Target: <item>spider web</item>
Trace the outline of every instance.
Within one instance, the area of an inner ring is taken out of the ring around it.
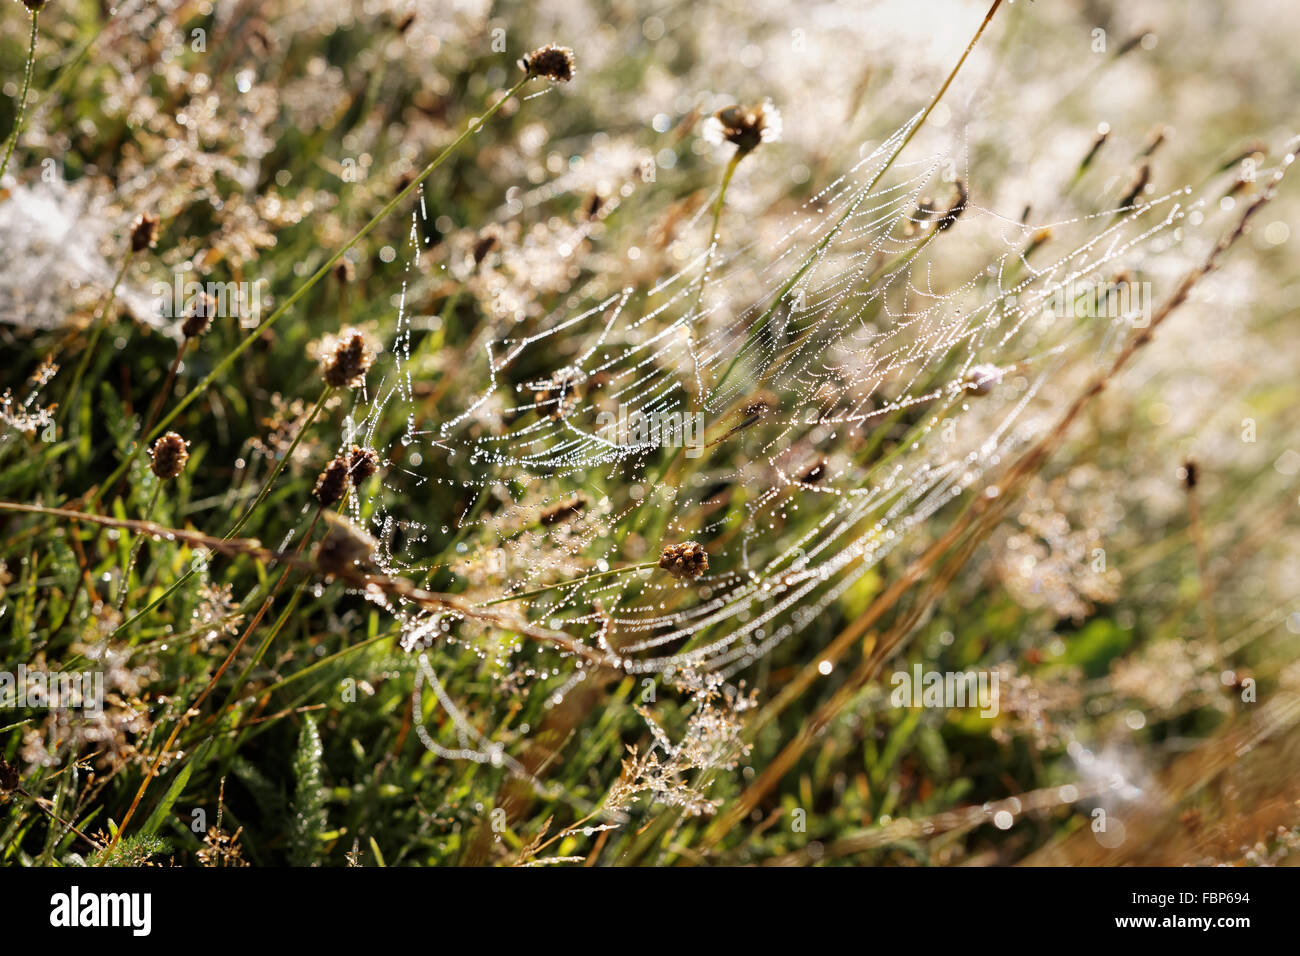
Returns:
[[[1170,246],[1191,208],[1180,191],[1077,218],[1031,224],[978,206],[979,183],[956,183],[957,156],[941,154],[884,169],[911,127],[905,126],[787,217],[778,233],[753,235],[748,223],[723,213],[719,243],[710,247],[709,202],[677,231],[683,266],[653,286],[607,289],[608,276],[592,276],[562,298],[563,306],[509,335],[482,342],[480,366],[459,373],[485,386],[465,396],[460,414],[418,430],[412,382],[412,322],[404,285],[392,350],[394,366],[356,429],[372,435],[382,416],[406,415],[404,470],[389,476],[416,496],[469,501],[456,521],[392,548],[393,529],[420,517],[381,506],[374,520],[385,571],[407,575],[450,548],[468,600],[569,635],[585,653],[550,650],[526,658],[511,631],[454,611],[431,612],[395,597],[373,596],[401,621],[404,647],[423,650],[444,641],[468,643],[513,685],[541,683],[553,707],[597,666],[659,678],[689,691],[726,686],[824,614],[946,507],[985,488],[989,474],[1051,425],[1040,393],[1074,363],[1098,363],[1142,313],[1106,307],[1108,293],[1145,275],[1152,255]],[[459,713],[421,652],[419,686],[430,680],[460,739],[458,749],[423,741],[439,755],[488,761],[529,777]],[[653,565],[661,546],[697,540],[708,553],[709,569],[696,580],[679,581]],[[703,423],[690,448],[658,437],[629,439],[608,426],[619,418]],[[421,258],[413,216],[407,282]]]

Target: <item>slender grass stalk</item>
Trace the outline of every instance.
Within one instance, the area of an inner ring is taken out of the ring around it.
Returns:
[[[178,579],[161,594],[138,611],[114,630],[109,639],[114,640],[130,629],[147,614],[164,602],[177,591],[197,573],[192,567],[185,575]],[[128,641],[128,645],[133,647],[137,640],[133,637]]]
[[[156,419],[166,398],[170,393],[185,351],[190,340],[187,336],[180,344],[163,384],[151,405],[145,427],[141,430],[141,434],[146,434]],[[125,482],[125,474],[120,481]]]
[[[222,540],[232,540],[245,525],[256,508],[266,499],[279,475],[293,455],[302,438],[321,410],[332,391],[332,387],[326,386],[287,450],[263,485],[258,494],[224,536]],[[117,638],[147,614],[174,594],[199,572],[192,566],[166,590],[134,615],[116,628],[110,636],[110,640]]]
[[[175,742],[182,728],[187,724],[190,714],[196,711],[213,691],[241,645],[237,644],[231,653],[213,675],[203,689],[188,708],[182,712],[149,768],[128,809],[113,835],[108,846],[109,851],[118,844],[127,826],[144,797],[151,782],[158,773],[164,758]]]
[[[50,632],[41,646],[48,647],[67,624],[75,610],[77,600],[83,585],[92,604],[95,600],[95,592],[90,580],[89,562],[79,534],[74,533],[69,536],[78,564],[79,574],[67,600],[67,608],[60,621]]]
[[[694,308],[694,314],[701,317],[705,291],[719,239],[719,225],[728,187],[740,162],[750,151],[737,148],[726,166],[717,197],[714,203],[709,243],[701,273]],[[692,401],[692,405],[698,405],[703,399],[703,390],[699,366],[694,343],[694,334],[689,323],[685,326],[696,381]]]
[[[296,607],[303,590],[300,583],[289,603],[279,617],[251,660],[247,663],[221,707],[215,713],[210,722],[216,725],[233,705],[253,669],[265,653],[287,619]],[[287,565],[234,647],[235,651],[246,642],[252,631],[269,610],[275,597],[293,569],[293,565]],[[300,555],[311,538],[320,519],[322,509],[318,507],[293,554]]]
[[[119,584],[115,605],[120,613],[124,609],[129,588],[129,579],[138,556],[139,551],[144,539],[144,535],[137,535],[134,539],[129,554],[126,566]],[[163,479],[157,479],[143,516],[143,521],[151,522],[164,483]]]
[[[909,129],[862,191],[810,252],[796,271],[777,291],[770,306],[751,327],[751,332],[713,388],[709,398],[714,397],[733,371],[750,343],[789,293],[817,263],[821,254],[830,244],[861,203],[895,162],[941,100],[945,94],[1001,5],[1002,0],[994,0],[985,16],[956,64],[917,120]]]
[[[302,581],[295,589],[289,601],[235,681],[221,706],[215,710],[207,722],[214,726],[219,724],[227,712],[233,707],[255,667],[265,655],[271,644],[295,611],[304,592],[306,582]],[[257,622],[271,607],[274,591],[267,599],[257,613],[255,621],[251,623],[241,640],[245,640]],[[290,573],[292,566],[288,566],[276,583],[274,590],[278,590]]]
[[[86,58],[92,48],[104,34],[124,5],[119,5],[109,9],[103,21],[72,57],[59,71],[53,81],[43,93],[39,94],[33,106],[33,110],[39,109],[47,98],[62,91],[76,73],[77,69]]]
[[[146,774],[132,802],[112,838],[109,847],[116,845],[147,791],[150,783],[157,774],[162,761],[182,730],[212,692],[270,606],[274,590],[267,597],[261,607],[192,704],[181,713]],[[292,557],[297,559],[319,517],[319,509],[308,530]],[[288,562],[279,582],[283,582],[295,565]],[[324,396],[317,406],[317,411],[323,402]]]
[[[173,409],[158,422],[152,433],[142,435],[142,439],[121,463],[92,499],[92,503],[98,503],[102,489],[112,487],[150,439],[167,427],[173,420],[219,379],[236,359],[256,342],[332,269],[345,254],[377,226],[430,175],[440,167],[455,151],[484,126],[487,121],[533,77],[526,74],[481,116],[472,121],[456,139],[446,147],[405,187],[344,244],[340,247],[306,280],[293,291],[275,310],[219,361],[208,375],[184,396]]]
[[[574,833],[585,824],[602,812],[603,807],[597,806],[596,808],[560,830],[555,834],[534,848],[525,856],[521,855],[519,862],[523,862],[527,858],[535,858],[542,851],[554,843]]]
[[[38,11],[31,11],[31,26],[29,47],[22,90],[18,104],[13,128],[8,139],[4,156],[0,164],[0,180],[2,180],[19,137],[26,115],[26,104],[34,68],[38,30]]]
[[[168,540],[181,541],[214,549],[230,554],[247,554],[271,561],[281,560],[284,555],[266,548],[256,539],[221,538],[192,530],[168,527],[152,522],[135,519],[121,519],[89,512],[0,500],[0,512],[11,512],[38,515],[126,530]]]
[[[71,383],[67,402],[68,414],[76,416],[75,408],[83,379],[107,320],[108,315],[116,298],[116,292],[124,278],[134,255],[133,250],[129,247],[107,293],[97,309],[91,323],[91,335],[76,369]]]
[[[355,644],[349,645],[289,674],[265,689],[264,693],[271,694],[282,688],[334,663],[346,656],[372,646],[380,642],[400,636],[402,630],[398,627]]]
[[[701,292],[709,272],[709,267],[715,251],[719,236],[720,219],[724,206],[726,194],[735,172],[741,160],[748,155],[749,151],[737,149],[726,167],[717,198],[714,206],[710,236],[710,246],[701,280]]]
[[[230,538],[238,534],[256,509],[266,500],[279,476],[292,457],[303,437],[321,411],[334,389],[327,385],[323,389],[318,399],[292,441],[288,449],[278,462],[257,496],[248,506],[240,517],[227,533],[225,537]]]
[[[58,806],[45,798],[33,794],[23,787],[19,786],[14,789],[14,792],[30,801],[53,821],[64,828],[64,832],[71,832],[84,841],[93,849],[97,851],[103,848],[103,844],[82,832],[72,821],[64,818],[57,812]],[[11,729],[6,726],[5,730]]]
[[[153,402],[145,425],[142,429],[141,434],[148,434],[161,411],[161,409],[172,389],[177,373],[190,339],[186,336],[178,347],[174,360],[171,364],[165,380]]]
[[[718,242],[720,221],[727,191],[739,163],[749,152],[738,148],[728,163],[723,176],[713,210],[709,244],[700,278],[695,310],[698,315],[702,304],[705,289]]]

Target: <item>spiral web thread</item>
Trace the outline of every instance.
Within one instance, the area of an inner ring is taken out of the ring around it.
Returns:
[[[405,415],[404,444],[427,462],[469,463],[473,479],[436,477],[407,467],[390,472],[389,485],[414,497],[459,494],[474,502],[496,494],[507,502],[490,515],[467,506],[458,526],[425,530],[415,542],[457,540],[471,599],[479,606],[561,581],[574,582],[507,603],[513,613],[579,640],[591,652],[524,663],[517,641],[483,641],[479,653],[517,681],[544,682],[552,706],[598,665],[660,678],[692,694],[714,694],[815,620],[947,505],[984,490],[987,475],[1046,429],[1052,418],[1034,410],[1043,387],[1072,362],[1099,363],[1141,313],[1106,307],[1115,284],[1156,274],[1150,259],[1173,244],[1191,209],[1185,189],[1077,218],[1030,225],[969,203],[952,222],[943,223],[956,163],[947,154],[881,169],[909,128],[905,126],[791,214],[776,239],[747,235],[745,223],[724,218],[719,246],[709,255],[706,206],[682,231],[698,241],[682,268],[641,294],[629,287],[596,297],[605,279],[589,278],[564,300],[595,303],[546,315],[524,334],[483,343],[486,388],[467,398],[458,416],[417,431],[411,375],[412,325],[405,294],[421,252],[414,215],[389,373],[354,428],[371,435],[382,416]],[[620,409],[662,421],[698,412],[707,426],[698,459],[654,441],[623,441],[596,417]],[[421,738],[434,753],[523,769],[465,719],[421,652],[417,692],[430,681],[459,738],[459,747],[441,746],[420,726]],[[478,642],[465,616],[375,595],[400,621],[407,649],[427,649],[441,641]],[[678,581],[653,567],[619,571],[657,556],[659,546],[689,539],[705,543],[711,568],[696,581]],[[390,574],[408,573],[428,557],[409,544],[401,555],[385,546],[380,557]],[[578,495],[585,502],[572,519],[548,526],[538,516]],[[413,516],[381,510],[372,520],[382,541]],[[711,509],[704,498],[712,487],[743,500],[736,521],[734,505]]]

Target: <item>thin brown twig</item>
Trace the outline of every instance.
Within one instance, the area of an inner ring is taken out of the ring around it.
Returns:
[[[164,382],[154,399],[145,426],[141,429],[140,436],[147,436],[152,429],[171,390],[190,339],[186,336],[179,345]],[[126,480],[124,475],[122,480]]]
[[[74,823],[59,816],[51,807],[46,805],[49,801],[45,798],[34,795],[19,785],[14,791],[28,799],[51,818],[54,822],[78,836],[96,850],[102,850],[104,845],[86,834],[76,827]]]

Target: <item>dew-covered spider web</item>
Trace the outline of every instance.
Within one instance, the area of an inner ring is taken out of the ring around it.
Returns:
[[[433,691],[454,729],[441,736],[419,727],[424,744],[442,756],[491,761],[528,777],[521,764],[457,709],[455,688],[438,680],[430,656],[445,645],[472,649],[500,686],[543,693],[553,707],[596,672],[611,672],[668,685],[703,700],[741,701],[746,673],[865,584],[892,552],[914,548],[923,528],[987,489],[998,471],[1055,423],[1052,390],[1099,366],[1150,312],[1157,256],[1179,242],[1195,204],[1187,193],[1139,194],[1087,215],[1009,214],[981,205],[981,178],[960,153],[890,162],[911,128],[905,126],[793,211],[752,221],[724,208],[716,245],[710,245],[713,195],[660,241],[676,270],[650,281],[632,260],[590,274],[574,268],[549,313],[511,316],[508,287],[501,315],[456,368],[441,373],[461,410],[438,421],[420,417],[418,329],[404,289],[383,380],[353,421],[361,438],[382,421],[407,421],[400,449],[388,449],[387,494],[370,521],[383,571],[427,582],[436,567],[464,606],[432,609],[392,595],[374,595],[400,623],[405,648],[420,655],[416,695]],[[543,268],[565,270],[597,222],[644,185],[630,162],[626,182],[596,217],[567,224],[551,238],[556,247],[521,248]],[[657,566],[662,548],[698,543],[709,565],[700,576],[680,578]],[[413,218],[406,281],[419,281],[421,207]],[[568,187],[558,179],[523,200],[541,207]],[[674,744],[653,726],[654,745],[670,755]]]

